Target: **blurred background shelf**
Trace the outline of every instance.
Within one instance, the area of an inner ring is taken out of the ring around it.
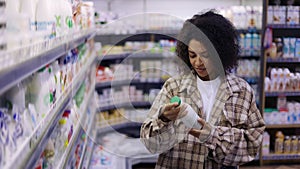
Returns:
[[[112,110],[112,109],[125,108],[150,108],[151,104],[150,102],[142,101],[138,101],[134,102],[129,102],[123,103],[119,103],[112,105],[105,106],[101,106],[98,108],[98,112]]]
[[[96,85],[96,90],[103,88],[107,88],[120,86],[127,85],[132,85],[141,86],[145,85],[158,86],[162,86],[160,85],[164,84],[164,80],[160,79],[158,79],[154,81],[146,80],[147,81],[142,81],[138,79],[134,79],[132,80],[120,80],[112,81],[98,82]]]
[[[300,63],[300,58],[277,58],[275,59],[271,58],[267,58],[267,63]]]
[[[269,129],[281,129],[296,128],[300,128],[300,124],[266,124],[266,128]]]

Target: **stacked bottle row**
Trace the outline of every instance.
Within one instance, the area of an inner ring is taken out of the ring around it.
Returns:
[[[289,4],[288,6],[278,4],[276,5],[272,5],[268,6],[267,13],[268,13],[267,18],[267,24],[280,24],[295,25],[299,24],[299,13],[300,9],[299,6],[293,6],[293,4]],[[293,1],[288,1],[291,2],[295,2]]]
[[[85,123],[83,120],[90,118],[90,117],[83,118],[83,116],[87,116],[87,115],[91,116],[93,108],[91,102],[93,101],[88,98],[90,93],[94,89],[84,83],[77,92],[73,99],[72,103],[67,107],[59,120],[57,125],[51,135],[46,147],[37,163],[36,168],[41,168],[45,169],[60,166],[66,162],[61,160],[69,160],[62,158],[66,158],[67,149],[70,149],[72,147],[79,150],[77,146],[77,137],[76,133],[78,133],[81,127],[84,128]],[[75,151],[75,156],[79,155],[78,152]],[[77,159],[76,157],[75,164],[76,164]]]
[[[300,124],[300,103],[296,101],[287,101],[287,98],[283,96],[279,96],[277,99],[277,107],[275,108],[265,108],[264,111],[264,115],[266,124]]]
[[[260,61],[255,60],[251,59],[242,59],[244,60],[239,60],[238,62],[238,66],[236,72],[236,73],[238,76],[247,77],[258,77],[259,75],[260,70],[259,65],[260,67]]]
[[[271,68],[270,66],[269,71],[270,77],[265,77],[265,89],[263,89],[267,92],[282,91],[280,92],[289,91],[300,91],[300,73],[296,72],[295,73],[291,72],[290,71],[288,68]]]
[[[116,13],[111,12],[97,11],[96,13],[95,22],[99,30],[99,34],[133,34],[145,31],[153,31],[158,30],[162,32],[165,30],[167,34],[168,33],[180,30],[183,24],[183,20],[177,17],[169,15],[149,13],[147,14],[134,15],[129,17],[128,16],[124,17]],[[250,28],[252,29],[261,28],[262,8],[261,6],[235,6],[226,8],[222,7],[218,8],[218,11],[226,17],[233,22],[234,25],[239,29],[246,29]],[[118,22],[112,22],[116,20]],[[183,18],[187,16],[182,16]]]
[[[57,0],[53,1],[47,0],[11,0],[6,2],[4,19],[6,20],[6,27],[4,32],[1,25],[1,32],[2,35],[0,41],[3,47],[5,45],[5,50],[0,54],[0,63],[5,66],[1,66],[1,70],[16,65],[58,46],[77,38],[86,33],[89,29],[93,27],[93,3],[77,1],[72,4],[67,0]]]
[[[114,35],[123,34],[132,34],[139,33],[147,31],[167,31],[164,33],[176,32],[180,29],[183,23],[183,19],[169,15],[157,13],[147,13],[139,14],[123,17],[115,13],[109,12],[101,12],[97,11],[96,13],[95,22],[98,28],[98,33],[102,35],[107,34],[116,34]]]
[[[268,57],[273,58],[294,58],[299,59],[300,57],[300,38],[292,37],[278,37],[274,39],[272,37],[273,31],[271,28],[267,28],[266,31],[265,38],[265,42],[264,46],[266,49],[266,53],[264,54]]]
[[[300,154],[300,136],[298,135],[285,135],[281,132],[283,131],[277,131],[275,135],[274,143],[274,147],[273,151],[270,151],[270,136],[268,132],[264,132],[263,138],[264,136],[263,143],[263,155],[274,154],[284,154],[288,155],[295,154]]]
[[[162,39],[157,42],[145,41],[126,41],[124,45],[123,46],[115,45],[106,45],[101,48],[101,50],[99,50],[99,53],[105,57],[110,57],[108,56],[104,56],[106,55],[117,54],[121,54],[127,52],[134,53],[132,54],[137,53],[142,51],[146,51],[150,53],[158,53],[165,54],[165,56],[170,56],[174,55],[176,43],[176,41],[164,39]]]
[[[260,29],[262,25],[262,19],[261,21],[262,15],[262,7],[260,6],[232,6],[230,7],[226,7],[218,8],[221,14],[226,17],[234,24],[237,29],[252,29],[250,30]]]
[[[148,60],[146,61],[140,61],[140,63],[131,63],[125,64],[127,63],[117,64],[112,64],[108,67],[102,66],[98,66],[97,75],[96,73],[97,78],[97,82],[102,83],[100,82],[112,81],[113,84],[115,82],[113,81],[128,80],[138,80],[142,82],[161,82],[162,79],[166,79],[171,76],[177,75],[178,73],[177,67],[175,65],[171,60],[158,60],[156,61]],[[140,68],[140,70],[137,69]],[[133,65],[136,64],[138,65]]]
[[[119,109],[115,109],[107,111],[104,111],[97,114],[96,119],[97,123],[97,127],[99,128],[111,125],[118,124],[126,122],[137,122],[142,123],[146,119],[149,109],[125,109],[121,108]]]
[[[129,104],[133,102],[148,102],[152,103],[153,99],[153,95],[154,97],[158,94],[159,90],[160,89],[152,88],[154,89],[149,89],[149,93],[146,93],[142,90],[136,89],[136,87],[132,85],[133,86],[125,86],[127,85],[120,87],[120,89],[113,88],[105,89],[102,90],[102,94],[99,94],[99,100],[98,102],[101,108],[102,107],[114,105]]]
[[[249,32],[247,33],[240,33],[239,39],[239,43],[241,48],[241,52],[240,55],[243,56],[260,56],[261,44],[261,38],[260,34],[254,32],[254,33]]]
[[[1,132],[6,133],[2,138],[8,142],[0,142],[0,144],[3,149],[1,152],[2,159],[0,162],[0,166],[5,165],[5,162],[10,162],[11,154],[19,149],[23,145],[22,142],[30,137],[32,145],[40,138],[41,132],[46,125],[42,125],[39,123],[45,123],[48,119],[47,118],[52,109],[60,103],[66,92],[72,90],[72,85],[79,73],[80,68],[82,68],[84,64],[90,57],[89,48],[89,43],[83,44],[76,48],[68,52],[68,54],[48,65],[32,75],[16,86],[12,88],[1,96],[1,110],[0,114],[1,128]],[[36,129],[38,132],[32,136],[31,136]],[[25,145],[29,148],[30,145]]]

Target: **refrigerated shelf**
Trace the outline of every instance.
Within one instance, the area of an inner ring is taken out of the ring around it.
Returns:
[[[83,110],[80,114],[81,114],[81,116],[78,120],[75,128],[74,129],[74,133],[72,136],[67,148],[66,149],[60,161],[56,167],[56,168],[60,169],[62,168],[66,168],[66,166],[69,160],[70,155],[73,154],[70,152],[74,152],[74,148],[76,148],[74,145],[80,133],[84,131],[83,130],[82,125],[86,124],[87,117],[86,112],[88,108],[89,104],[89,102],[93,96],[94,90],[91,88],[87,95],[87,97],[86,104],[82,107],[84,107]]]
[[[93,31],[89,31],[88,33],[79,37],[64,43],[51,49],[44,52],[30,59],[18,64],[8,68],[0,71],[0,94],[2,94],[6,91],[32,74],[41,68],[52,62],[58,58],[66,54],[70,50],[85,42],[88,39],[92,38],[96,35]]]
[[[268,129],[281,129],[296,128],[300,128],[300,124],[267,124],[266,127]]]
[[[95,60],[95,55],[92,55],[90,59],[86,62],[84,67],[80,70],[82,70],[73,80],[69,85],[61,96],[54,104],[48,112],[46,116],[39,123],[33,131],[29,137],[24,140],[23,144],[14,154],[11,159],[10,162],[5,165],[4,168],[34,168],[35,164],[39,158],[42,153],[53,130],[61,116],[64,110],[76,92],[84,81],[85,75],[90,66]]]

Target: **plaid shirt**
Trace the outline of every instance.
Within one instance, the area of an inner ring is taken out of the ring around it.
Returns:
[[[179,119],[169,122],[164,122],[157,117],[162,113],[160,110],[162,105],[169,103],[170,98],[174,96],[179,96],[184,102],[189,104],[198,114],[201,118],[205,119],[205,115],[202,111],[202,105],[203,105],[199,91],[197,88],[196,77],[193,73],[184,76],[171,78],[167,80],[162,89],[156,98],[150,110],[148,117],[143,124],[141,128],[141,140],[150,152],[155,153],[160,153],[155,169],[219,169],[222,165],[231,166],[237,166],[250,161],[254,159],[260,147],[265,126],[264,120],[256,106],[253,90],[247,82],[233,75],[227,75],[222,81],[218,90],[214,104],[207,124],[203,128],[199,139],[187,133],[189,130]]]

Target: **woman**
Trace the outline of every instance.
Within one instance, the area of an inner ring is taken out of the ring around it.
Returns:
[[[203,168],[208,169],[235,168],[254,159],[258,152],[262,140],[262,136],[265,128],[265,124],[256,104],[253,90],[247,82],[242,79],[231,74],[230,71],[236,67],[239,50],[236,30],[230,22],[222,16],[212,11],[209,11],[200,15],[195,15],[184,23],[183,27],[179,34],[176,51],[177,55],[187,66],[189,70],[184,75],[168,79],[152,105],[148,117],[141,127],[141,140],[150,152],[155,153],[160,153],[156,166],[156,168],[188,169],[193,168],[198,169]],[[187,115],[187,107],[190,106],[198,115],[197,122],[203,127],[199,129],[187,127],[181,119]],[[170,103],[170,99],[174,96],[178,96],[185,102],[179,106],[178,103]]]

